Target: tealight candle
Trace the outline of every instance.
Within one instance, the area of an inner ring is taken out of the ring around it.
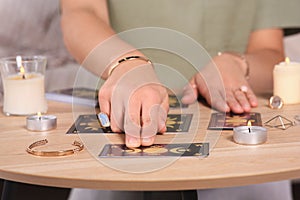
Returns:
[[[284,104],[293,104],[300,103],[300,63],[292,62],[291,63],[288,57],[285,62],[282,62],[277,65],[275,65],[273,72],[273,95],[279,96],[283,101]]]
[[[45,131],[50,130],[56,128],[57,124],[57,117],[53,115],[42,115],[39,113],[36,115],[28,116],[26,120],[26,126],[28,130],[33,131]]]
[[[234,131],[233,135],[233,139],[236,143],[240,144],[249,145],[255,145],[265,143],[267,140],[267,129],[263,127],[259,126],[251,126],[251,122],[249,120],[248,122],[248,126],[244,126],[234,127],[233,130]]]

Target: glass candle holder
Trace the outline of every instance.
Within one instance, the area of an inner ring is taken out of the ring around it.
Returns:
[[[3,86],[3,112],[7,115],[29,115],[34,114],[39,112],[43,113],[47,113],[47,104],[45,96],[45,74],[47,59],[43,56],[17,56],[15,57],[8,57],[0,59],[0,68]]]

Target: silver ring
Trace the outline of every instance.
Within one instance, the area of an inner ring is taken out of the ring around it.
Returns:
[[[97,114],[97,116],[101,126],[104,127],[108,127],[110,126],[110,122],[109,118],[107,114],[103,112],[101,112]]]
[[[197,85],[195,84],[191,84],[191,87],[194,89],[198,88],[197,87]]]
[[[248,91],[248,87],[244,85],[240,86],[239,90],[242,92],[247,93]]]
[[[244,85],[243,85],[238,88],[239,89],[234,90],[234,92],[239,91],[244,92],[242,93],[247,93],[248,91],[248,87]]]

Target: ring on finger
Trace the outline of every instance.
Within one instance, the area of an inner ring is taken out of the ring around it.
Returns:
[[[236,91],[240,91],[244,93],[247,93],[248,91],[248,87],[244,85],[240,86],[237,90],[236,88],[235,93]]]
[[[110,126],[110,122],[109,118],[107,114],[103,112],[101,112],[97,114],[97,116],[99,120],[101,126],[104,127],[108,127]]]
[[[197,85],[195,84],[191,84],[191,86],[193,89],[197,88]]]
[[[185,90],[190,88],[189,87],[193,89],[196,89],[197,87],[197,85],[195,84],[192,84],[185,86],[184,90],[185,88]]]

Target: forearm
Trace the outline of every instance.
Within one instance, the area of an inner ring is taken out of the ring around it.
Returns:
[[[100,19],[91,12],[83,10],[76,10],[68,11],[62,10],[62,28],[64,37],[64,41],[67,47],[70,52],[75,58],[79,63],[82,63],[86,57],[92,50],[94,48],[103,41],[108,38],[112,36],[115,32],[101,19]]]
[[[66,46],[74,58],[86,68],[93,73],[106,79],[110,64],[123,57],[130,55],[142,55],[142,54],[126,43],[121,40],[116,36],[114,30],[110,26],[108,20],[108,16],[99,14],[99,10],[94,10],[83,6],[76,8],[66,5],[62,3],[62,29]],[[71,1],[66,0],[67,4]]]
[[[247,58],[250,70],[250,77],[249,81],[252,88],[256,93],[263,92],[268,92],[272,91],[273,83],[273,69],[275,65],[284,60],[283,32],[281,29],[270,29],[258,30],[252,33],[249,38],[248,46],[246,52],[246,58]]]
[[[253,90],[257,93],[265,92],[269,92],[272,91],[273,85],[273,69],[275,65],[284,60],[284,53],[280,51],[269,49],[263,49],[261,50],[245,54],[250,70],[249,82]]]

